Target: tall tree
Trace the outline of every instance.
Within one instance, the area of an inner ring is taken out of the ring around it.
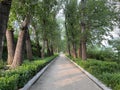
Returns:
[[[41,31],[42,35],[42,46],[41,55],[43,59],[45,56],[46,42],[49,41],[48,38],[51,32],[50,33],[51,25],[51,19],[52,17],[50,16],[54,16],[54,19],[56,14],[53,14],[54,10],[55,9],[57,4],[57,0],[45,0],[43,1],[42,2],[41,9],[40,10],[42,11],[40,15],[41,19],[41,25],[42,33]]]
[[[13,62],[11,67],[14,68],[15,68],[20,65],[22,64],[23,58],[23,49],[25,45],[25,37],[27,30],[27,29],[29,22],[29,18],[27,15],[23,22],[21,28],[21,30],[20,30],[17,43],[14,57]]]
[[[96,1],[90,0],[81,0],[80,5],[79,3],[80,8],[79,11],[80,9],[79,13],[80,17],[81,30],[82,38],[81,36],[82,54],[82,59],[85,60],[87,59],[86,52],[87,49],[86,45],[88,41],[92,41],[92,42],[96,41],[99,42],[97,41],[101,42],[104,38],[104,35],[107,36],[111,33],[108,33],[113,30],[113,24],[115,11],[114,7],[110,7],[112,6],[108,3],[110,2],[106,0],[97,1],[97,0]]]
[[[85,16],[85,12],[86,4],[86,0],[81,0],[81,8],[82,6],[81,11],[81,18],[82,16],[81,23],[81,32],[82,36],[80,42],[81,40],[80,44],[81,54],[82,52],[81,56],[82,54],[82,59],[85,60],[87,59],[86,46],[86,39],[87,39],[84,34],[85,34],[86,30],[85,32],[86,28],[86,24],[84,20]]]
[[[15,31],[11,30],[6,30],[6,36],[7,44],[8,56],[7,61],[8,65],[11,65],[13,61],[15,49],[14,39],[14,35],[13,32]]]
[[[0,2],[0,31],[1,29],[0,34],[0,61],[2,59],[2,55],[3,49],[4,38],[5,32],[7,28],[7,24],[9,16],[9,14],[11,6],[12,0],[3,0],[1,1]]]
[[[31,16],[31,12],[32,14],[31,10],[32,8],[34,12],[34,10],[33,6],[35,6],[35,4],[31,1],[26,1],[22,0],[24,1],[15,1],[15,6],[13,6],[17,8],[18,6],[19,8],[17,11],[15,8],[15,12],[18,14],[19,18],[20,20],[21,18],[20,22],[22,20],[21,24],[22,22],[20,29],[17,43],[14,57],[13,62],[11,66],[12,68],[16,68],[18,66],[22,64],[23,58],[23,53],[24,49],[23,51],[25,45],[25,41],[26,37],[25,38],[26,33],[28,36],[29,34],[27,34],[27,32],[30,22]],[[21,7],[25,6],[24,7],[24,8]],[[31,42],[27,43],[30,44],[30,43]],[[30,47],[29,48],[31,51]]]
[[[72,1],[67,0],[65,3],[65,11],[64,9],[65,17],[65,23],[66,33],[68,41],[69,42],[71,42],[67,44],[71,45],[69,44],[71,43],[73,50],[73,54],[75,58],[78,56],[77,53],[77,47],[78,37],[77,39],[78,35],[78,22],[79,24],[78,20],[77,5],[77,0],[70,0]],[[69,52],[70,54],[70,51]]]
[[[9,16],[8,26],[7,27],[6,34],[7,48],[8,54],[7,61],[8,65],[11,65],[13,61],[15,51],[15,47],[14,36],[13,24],[16,19],[16,15],[12,13],[12,8]]]

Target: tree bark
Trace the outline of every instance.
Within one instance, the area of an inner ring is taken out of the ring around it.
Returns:
[[[51,44],[50,48],[51,46],[51,50],[49,51],[51,51],[51,55],[54,55],[53,45]]]
[[[12,68],[16,68],[16,67],[21,65],[22,63],[23,55],[23,51],[25,39],[25,30],[21,30],[19,33],[18,39],[17,43],[14,57],[12,65]]]
[[[81,42],[82,52],[82,60],[87,60],[87,53],[86,49],[87,51],[86,46],[86,42],[85,29],[85,23],[82,22],[81,24],[82,30],[83,31],[81,31],[83,35],[82,38]]]
[[[82,46],[80,41],[78,53],[79,54],[79,58],[82,58]]]
[[[48,56],[52,55],[50,53],[49,43],[48,40],[46,41],[47,47],[47,56]]]
[[[86,49],[86,42],[82,42],[81,44],[82,46],[82,60],[87,60],[87,55],[86,52],[87,54]]]
[[[73,52],[74,58],[77,58],[77,53],[76,44],[74,43],[72,43],[73,47]]]
[[[23,52],[25,44],[25,39],[26,31],[29,23],[29,19],[30,18],[26,17],[22,24],[21,29],[19,33],[18,39],[17,43],[14,57],[13,62],[11,66],[11,68],[16,68],[16,67],[21,65],[23,60]]]
[[[7,23],[9,18],[9,16],[11,5],[12,0],[4,0],[0,2],[0,61],[2,58],[3,46],[4,42],[4,38],[7,27]]]
[[[68,50],[69,56],[71,56],[71,52],[70,45],[68,42]]]
[[[39,57],[43,56],[41,54],[41,49],[42,49],[39,43],[39,42],[38,38],[36,44],[37,45],[38,55]]]
[[[14,38],[13,32],[15,31],[11,30],[6,30],[6,34],[7,46],[8,53],[8,57],[7,61],[8,65],[11,65],[13,61],[15,51]]]
[[[66,21],[65,24],[66,32],[67,40],[67,44],[69,56],[71,56],[71,54],[70,43],[69,44],[70,41],[68,33]]]
[[[27,58],[30,60],[32,60],[33,57],[32,52],[31,42],[30,39],[29,30],[26,30],[26,46]]]
[[[41,54],[41,58],[44,58],[45,56],[45,40],[43,40],[43,42]]]
[[[35,36],[35,38],[36,46],[37,44],[38,56],[41,57],[42,56],[41,53],[41,49],[42,49],[39,43],[39,39],[38,34],[34,25],[34,30],[36,38]]]

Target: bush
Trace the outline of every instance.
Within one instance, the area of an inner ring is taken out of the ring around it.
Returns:
[[[13,75],[9,77],[5,76],[7,77],[1,77],[0,80],[0,90],[17,90],[18,86],[17,88],[18,80],[18,75],[16,74],[14,75]]]
[[[101,61],[95,60],[90,59],[86,61],[78,60],[75,59],[75,62],[79,65],[81,66],[93,75],[102,81],[108,86],[112,88],[114,90],[119,90],[120,88],[120,65],[118,63],[114,62]]]
[[[0,61],[0,68],[1,70],[4,66],[4,63],[1,59]]]
[[[114,72],[118,72],[120,70],[120,66],[115,62],[99,61],[97,60],[89,60],[85,62],[84,61],[80,61],[78,64],[82,66],[86,69],[91,73],[97,74],[101,74],[105,72],[113,73]]]
[[[0,81],[0,86],[1,84],[0,89],[1,90],[16,90],[23,87],[35,74],[39,71],[48,63],[54,58],[57,56],[51,56],[53,57],[49,57],[42,60],[36,60],[31,62],[27,61],[25,61],[23,65],[19,67],[14,70],[8,70],[3,73],[0,78],[1,78]],[[12,89],[8,88],[6,89],[2,89],[5,87],[12,87]],[[13,83],[12,85],[12,82],[15,80],[15,84]],[[1,83],[4,82],[6,83],[2,85]],[[15,89],[16,87],[17,85],[17,89]],[[7,78],[10,77],[12,78]],[[10,83],[8,83],[9,81]],[[15,79],[14,78],[15,76]]]
[[[105,73],[101,75],[99,75],[99,79],[105,83],[106,85],[107,83],[107,86],[111,87],[115,90],[119,90],[120,88],[120,73],[115,73],[113,74],[109,73]]]
[[[116,57],[117,53],[116,53],[110,48],[99,49],[93,48],[95,49],[88,48],[87,52],[87,56],[90,58],[93,58],[98,60],[107,61],[115,61],[118,59],[116,58],[117,56]]]

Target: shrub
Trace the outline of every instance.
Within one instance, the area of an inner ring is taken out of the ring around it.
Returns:
[[[0,61],[0,68],[1,70],[4,66],[4,63],[1,59]]]
[[[112,88],[114,90],[119,90],[120,88],[120,65],[118,63],[114,62],[101,61],[95,60],[90,59],[86,61],[78,60],[75,59],[75,62],[79,65],[81,66],[93,75],[102,81],[108,86]]]
[[[105,73],[100,75],[99,74],[99,79],[109,86],[110,87],[111,87],[115,90],[119,90],[120,88],[120,73],[115,73],[113,74],[109,73]]]
[[[114,72],[118,72],[120,70],[120,66],[115,62],[111,62],[103,61],[93,60],[83,61],[77,60],[77,63],[83,67],[84,68],[88,70],[89,72],[94,73],[101,73],[101,74],[105,72],[113,73]]]
[[[115,61],[118,59],[116,57],[117,53],[116,53],[110,48],[99,49],[93,48],[95,49],[88,48],[87,52],[87,56],[90,58],[93,58],[98,60],[107,61]]]
[[[18,86],[17,88],[18,78],[19,75],[15,74],[16,75],[13,75],[9,77],[5,76],[7,77],[1,77],[0,80],[0,90],[17,90]]]

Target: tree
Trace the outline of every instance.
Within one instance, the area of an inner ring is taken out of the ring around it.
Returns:
[[[27,16],[22,24],[21,30],[20,30],[17,43],[14,57],[13,62],[11,66],[12,68],[16,68],[16,67],[21,65],[23,60],[23,50],[25,42],[25,37],[27,28],[29,21],[28,16]]]
[[[70,1],[66,1],[65,4],[65,11],[64,9],[65,17],[65,24],[66,32],[68,43],[68,48],[69,54],[71,54],[70,51],[70,43],[72,45],[74,58],[78,57],[77,56],[77,49],[78,35],[78,21],[79,23],[78,19],[77,6],[77,0],[72,0]]]
[[[29,60],[32,60],[33,56],[32,54],[32,50],[30,38],[29,30],[26,30],[26,43],[25,41],[26,45],[27,57]]]
[[[20,19],[22,18],[23,19],[20,30],[17,43],[14,57],[13,62],[11,66],[12,68],[16,68],[18,66],[22,64],[23,58],[23,53],[24,49],[26,36],[25,38],[26,33],[28,36],[29,34],[27,34],[28,30],[29,24],[30,24],[31,14],[31,9],[35,10],[33,9],[35,8],[30,8],[34,5],[30,4],[34,2],[30,1],[32,2],[28,1],[15,1],[15,6],[13,7],[18,7],[19,5],[19,10],[17,11],[16,10],[15,8],[15,12],[18,12],[16,13],[18,14]],[[30,51],[31,49],[29,44],[29,46]],[[24,7],[24,8],[21,7],[25,6]],[[27,43],[30,44],[30,43],[31,42]]]
[[[6,34],[7,46],[8,53],[8,57],[7,61],[8,65],[11,65],[13,61],[15,49],[14,38],[13,32],[15,31],[11,30],[6,30]]]
[[[81,28],[81,32],[82,36],[81,40],[82,48],[82,59],[85,60],[87,59],[86,52],[87,48],[86,45],[88,41],[95,42],[93,41],[97,41],[101,42],[104,38],[104,36],[102,35],[108,36],[110,31],[114,30],[113,29],[113,25],[114,25],[113,21],[114,21],[115,10],[109,3],[108,5],[108,1],[104,0],[99,1],[95,0],[97,1],[89,0],[82,0],[79,5],[79,9],[80,11],[79,10]]]
[[[53,46],[51,46],[52,44],[51,45],[47,45],[49,42],[51,42],[51,40],[48,40],[52,32],[54,32],[54,30],[52,30],[53,28],[51,28],[52,27],[52,23],[54,23],[54,22],[50,22],[53,21],[56,15],[56,12],[54,12],[56,10],[56,7],[57,7],[57,0],[45,0],[41,2],[41,6],[40,6],[40,9],[38,11],[40,11],[42,13],[40,14],[40,19],[41,21],[40,21],[40,24],[41,24],[41,35],[42,35],[42,50],[41,50],[41,56],[43,58],[45,57],[45,51],[47,46],[47,50],[49,52],[50,50],[49,49],[50,49],[50,46],[53,47]],[[47,43],[47,44],[46,44]],[[52,51],[53,51],[53,50]]]
[[[9,17],[8,26],[6,31],[6,35],[7,47],[8,54],[7,61],[8,65],[11,65],[13,61],[15,51],[15,47],[14,36],[13,24],[16,19],[16,15],[12,13],[11,14],[12,10],[11,8],[11,11]]]
[[[82,50],[80,50],[82,54],[81,55],[83,60],[86,60],[87,59],[86,46],[86,39],[87,39],[85,35],[86,31],[86,24],[84,18],[85,20],[85,12],[86,4],[86,0],[81,0],[81,24],[80,22],[81,26],[81,32],[82,36],[80,40],[81,41],[80,44],[80,49]]]
[[[4,40],[4,36],[7,28],[7,24],[9,16],[9,14],[11,6],[12,0],[4,0],[0,1],[0,31],[1,29],[0,34],[0,61],[2,58],[3,44]]]

